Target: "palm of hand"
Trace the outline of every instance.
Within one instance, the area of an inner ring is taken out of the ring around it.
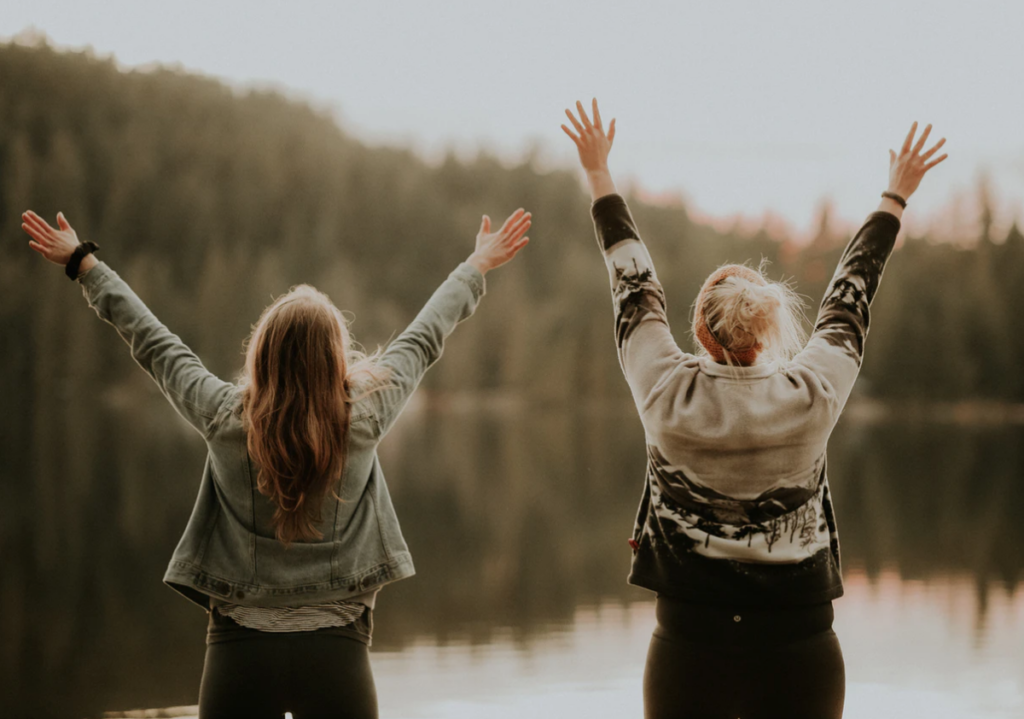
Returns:
[[[599,171],[607,168],[607,159],[614,141],[615,131],[615,118],[610,122],[607,133],[603,126],[596,98],[592,102],[593,121],[586,113],[581,102],[577,101],[578,120],[570,110],[566,109],[566,114],[573,126],[575,132],[565,125],[561,126],[563,130],[573,141],[577,148],[581,164],[586,171]]]
[[[32,239],[29,244],[32,249],[38,252],[49,261],[62,266],[67,264],[79,242],[76,233],[60,212],[57,218],[60,229],[54,228],[33,211],[29,210],[22,215],[22,228]]]
[[[927,151],[922,154],[921,152],[933,126],[927,125],[917,143],[912,145],[918,124],[914,122],[898,155],[890,149],[890,171],[889,190],[897,194],[906,200],[915,192],[927,171],[947,158],[947,153],[933,160],[928,161],[945,142],[945,138],[941,139]]]
[[[471,258],[483,272],[502,265],[512,259],[530,240],[524,235],[531,225],[532,215],[521,208],[508,217],[498,232],[491,232],[491,222],[488,216],[484,215],[476,240],[476,248]]]

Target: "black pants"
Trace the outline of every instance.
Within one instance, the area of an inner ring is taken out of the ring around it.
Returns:
[[[370,611],[352,628],[327,629],[310,632],[268,633],[242,627],[214,610],[211,615],[207,649],[199,700],[199,719],[283,719],[285,712],[291,712],[293,719],[378,719],[377,697],[368,654]]]
[[[840,719],[845,697],[845,667],[839,642],[832,628],[833,613],[831,603],[799,608],[767,609],[712,607],[689,604],[658,596],[656,611],[658,623],[651,640],[644,679],[645,719]]]

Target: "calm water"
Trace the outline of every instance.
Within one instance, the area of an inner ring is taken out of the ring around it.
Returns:
[[[497,412],[461,408],[430,412],[420,406],[405,417],[382,447],[382,462],[420,574],[383,590],[379,600],[373,658],[383,717],[640,717],[642,664],[653,623],[652,595],[624,584],[631,554],[626,543],[641,490],[644,465],[642,428],[631,414],[584,407],[574,414]],[[36,402],[31,442],[0,462],[0,557],[0,716],[92,718],[107,710],[195,704],[203,664],[205,614],[160,584],[162,572],[190,511],[203,463],[204,446],[141,378],[102,389],[99,400],[66,395]],[[1024,428],[888,422],[868,424],[844,420],[832,438],[830,471],[843,545],[847,595],[837,603],[837,630],[847,655],[847,717],[1021,717],[1024,712],[1024,524]]]

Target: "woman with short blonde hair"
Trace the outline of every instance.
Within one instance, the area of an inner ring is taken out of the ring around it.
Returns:
[[[810,339],[804,342],[799,302],[790,288],[745,265],[726,265],[710,273],[695,302],[693,332],[700,346],[697,356],[680,350],[670,331],[665,310],[665,294],[624,199],[617,194],[606,162],[615,136],[615,119],[605,131],[595,99],[590,118],[580,102],[563,129],[575,143],[591,190],[593,221],[611,279],[619,359],[645,428],[648,461],[645,487],[630,545],[634,553],[629,582],[656,592],[657,625],[650,644],[644,681],[645,712],[648,719],[675,717],[773,717],[827,719],[841,717],[845,691],[845,671],[841,649],[832,628],[832,601],[842,595],[838,535],[826,473],[826,445],[860,370],[871,304],[898,232],[903,209],[926,172],[947,157],[932,158],[944,139],[922,154],[930,125],[915,144],[915,122],[898,154],[890,150],[889,184],[881,202],[846,248],[823,300]]]

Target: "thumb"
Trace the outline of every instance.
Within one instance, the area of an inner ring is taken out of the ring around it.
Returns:
[[[58,224],[61,230],[67,231],[72,229],[70,225],[64,216],[62,212],[58,212],[57,218]]]
[[[616,121],[614,117],[609,124],[609,129],[607,134],[607,138],[610,146],[613,143],[615,135],[616,127],[615,125]]]
[[[891,149],[889,150],[890,160],[890,167],[895,163],[896,159],[896,153]]]
[[[490,219],[488,215],[483,215],[480,230],[480,234],[486,234],[490,232]]]

